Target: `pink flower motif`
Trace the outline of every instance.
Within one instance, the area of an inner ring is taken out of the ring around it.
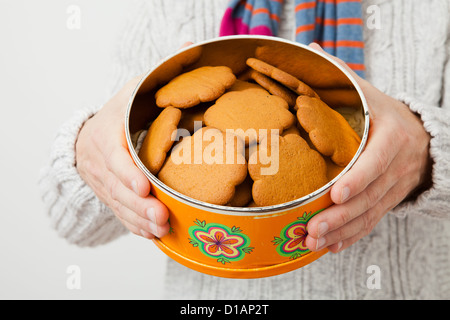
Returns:
[[[245,239],[239,235],[231,235],[225,230],[221,228],[217,227],[210,227],[207,231],[197,230],[195,232],[195,237],[203,243],[203,249],[210,255],[216,257],[222,255],[228,258],[237,258],[242,253],[238,248],[245,243]]]
[[[302,252],[307,251],[308,249],[305,243],[305,240],[307,236],[306,223],[298,222],[287,229],[285,236],[289,240],[285,242],[283,246],[283,250],[288,253],[294,252],[294,251],[298,250]]]
[[[250,242],[250,238],[242,232],[240,228],[236,226],[231,227],[216,223],[209,223],[207,224],[205,220],[202,221],[196,218],[195,225],[190,227],[188,231],[190,236],[189,243],[195,247],[199,248],[202,253],[208,257],[217,259],[217,262],[224,264],[229,263],[243,259],[246,254],[250,254],[254,248],[249,246]]]
[[[304,255],[309,253],[310,251],[306,245],[305,241],[308,234],[307,229],[307,224],[310,219],[315,215],[322,211],[323,209],[313,212],[304,212],[304,214],[296,220],[285,226],[280,232],[279,236],[275,236],[272,242],[276,247],[277,252],[282,256],[290,257],[288,258],[292,259],[296,259]]]

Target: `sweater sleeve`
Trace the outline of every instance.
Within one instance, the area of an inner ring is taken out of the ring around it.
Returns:
[[[432,161],[431,182],[430,187],[422,192],[414,199],[408,200],[403,202],[391,212],[400,218],[410,214],[415,214],[424,215],[435,218],[450,220],[450,213],[448,209],[450,204],[448,196],[450,193],[450,106],[431,106],[405,95],[399,95],[397,99],[409,106],[411,110],[420,116],[426,130],[431,136],[429,153]]]
[[[79,174],[76,167],[75,146],[79,132],[85,122],[98,111],[101,107],[92,107],[79,110],[59,129],[53,142],[50,156],[46,164],[40,173],[39,188],[45,209],[56,232],[70,243],[80,246],[95,246],[108,243],[127,233],[128,229],[124,227],[109,208],[98,199],[93,191],[84,181]],[[154,30],[160,22],[149,18],[150,14],[148,0],[144,1],[136,1],[133,8],[128,14],[122,33],[118,38],[117,45],[114,53],[110,81],[105,87],[108,97],[112,96],[129,80],[147,70],[167,52],[159,50],[158,44],[163,39],[151,37],[149,31]]]
[[[126,228],[121,224],[110,209],[100,202],[92,190],[79,175],[76,166],[75,144],[80,130],[86,120],[95,114],[98,108],[86,108],[76,112],[59,130],[54,140],[47,165],[43,167],[40,173],[39,186],[46,211],[50,218],[52,227],[57,231],[58,235],[66,239],[70,243],[82,246],[94,246],[107,243],[127,232]]]
[[[446,40],[446,52],[447,56],[442,84],[442,91],[440,104],[436,106],[427,104],[407,94],[402,93],[397,96],[398,100],[406,104],[415,113],[420,116],[425,129],[431,136],[429,153],[432,160],[431,183],[430,187],[419,194],[416,198],[403,202],[391,212],[400,218],[410,214],[417,214],[440,219],[450,220],[450,212],[448,209],[450,205],[450,201],[449,197],[450,193],[450,38]],[[448,33],[450,37],[450,25]]]

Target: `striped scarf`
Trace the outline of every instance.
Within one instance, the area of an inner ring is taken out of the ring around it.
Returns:
[[[296,34],[296,41],[305,44],[316,42],[328,53],[341,59],[360,76],[364,78],[364,55],[363,28],[361,0],[295,0]],[[247,34],[277,36],[283,4],[283,0],[230,0],[229,4],[223,17],[220,29],[220,36],[240,34]]]

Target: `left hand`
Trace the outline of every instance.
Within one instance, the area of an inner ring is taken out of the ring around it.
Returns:
[[[431,181],[429,149],[430,136],[425,130],[421,121],[418,116],[412,113],[406,105],[386,95],[358,76],[347,67],[345,63],[333,57],[336,60],[350,71],[363,91],[369,106],[370,118],[370,126],[369,137],[365,149],[354,165],[342,178],[337,181],[331,189],[331,199],[335,204],[318,214],[310,220],[307,227],[308,233],[306,244],[310,250],[316,251],[327,247],[331,252],[336,253],[350,246],[365,236],[369,234],[385,214],[396,206],[409,195],[425,183]],[[323,51],[317,44],[310,44],[315,49]]]

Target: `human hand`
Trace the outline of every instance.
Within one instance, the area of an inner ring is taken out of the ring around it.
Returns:
[[[92,189],[99,199],[111,209],[124,226],[133,233],[149,239],[156,237],[161,237],[168,233],[169,228],[168,219],[168,210],[163,204],[150,194],[151,187],[147,178],[135,165],[129,153],[126,140],[124,122],[128,101],[133,91],[139,82],[139,77],[129,82],[108,102],[103,106],[101,110],[86,122],[80,131],[76,145],[76,165],[80,175],[83,179]]]
[[[126,139],[124,122],[128,101],[142,77],[136,77],[130,81],[108,102],[103,106],[101,110],[85,123],[79,133],[76,145],[76,165],[80,175],[83,179],[92,189],[99,199],[110,208],[125,227],[135,234],[150,239],[157,237],[161,238],[169,232],[170,226],[168,222],[169,214],[166,206],[150,194],[151,186],[147,178],[136,166],[128,150]],[[179,49],[189,46],[193,42],[186,42]]]
[[[365,95],[368,103],[370,116],[370,127],[369,136],[365,149],[355,164],[342,178],[337,181],[331,189],[331,199],[335,204],[313,217],[309,222],[307,227],[308,233],[306,244],[310,250],[316,251],[327,247],[331,252],[336,253],[350,246],[371,232],[384,215],[421,186],[431,180],[429,149],[430,136],[425,130],[421,121],[406,105],[386,95],[351,71],[341,60],[332,57],[352,73]],[[310,44],[315,49],[323,51],[317,44]]]

